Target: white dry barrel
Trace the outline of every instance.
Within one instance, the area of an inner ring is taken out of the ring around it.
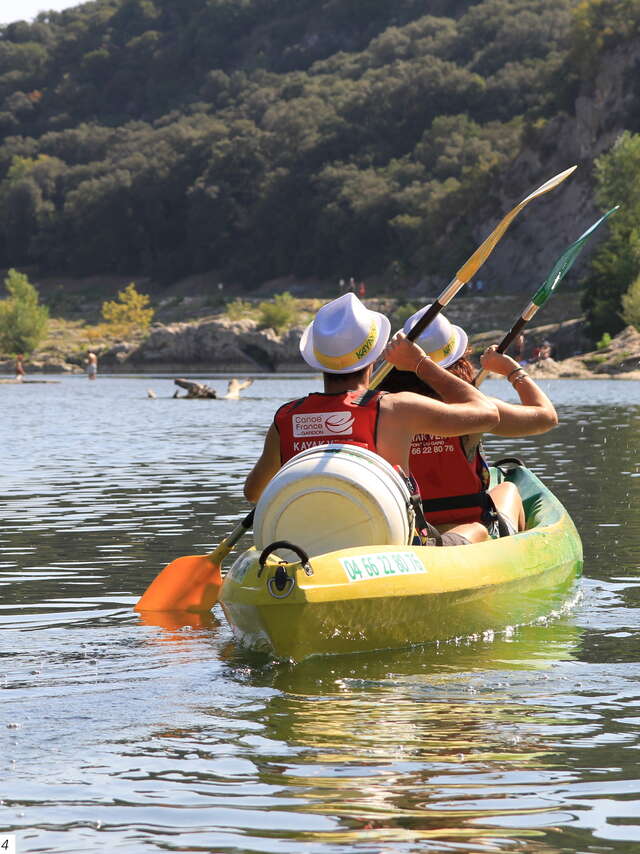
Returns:
[[[405,545],[411,542],[413,534],[413,516],[409,491],[403,479],[394,468],[374,452],[349,444],[327,444],[307,449],[290,459],[277,473],[267,486],[257,504],[254,521],[254,540],[257,548],[261,549],[278,540],[287,540],[302,548],[311,556],[352,547],[384,545]],[[291,553],[279,552],[283,557],[291,558]]]

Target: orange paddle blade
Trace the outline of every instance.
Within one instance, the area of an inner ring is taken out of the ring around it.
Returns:
[[[213,560],[211,555],[195,555],[177,558],[165,567],[150,585],[134,607],[138,611],[173,611],[206,612],[210,610],[217,600],[222,581],[220,565]]]

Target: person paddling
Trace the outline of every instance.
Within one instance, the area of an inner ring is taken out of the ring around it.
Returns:
[[[348,293],[322,307],[301,338],[300,351],[308,366],[322,371],[325,390],[285,404],[279,408],[267,433],[261,455],[246,479],[244,493],[249,502],[257,502],[268,482],[288,459],[306,448],[337,442],[358,445],[378,453],[389,463],[408,473],[411,444],[414,434],[421,432],[449,436],[486,431],[496,427],[499,419],[496,405],[474,387],[443,369],[418,345],[402,337],[387,344],[391,325],[385,316],[366,308],[354,294]],[[437,391],[438,400],[408,391],[391,394],[368,388],[373,364],[381,356],[395,364],[410,365],[420,378]],[[456,528],[446,544],[466,542],[464,530]]]
[[[482,453],[481,434],[472,433],[454,438],[447,438],[436,432],[422,432],[415,436],[411,447],[410,470],[421,493],[424,513],[428,522],[445,531],[452,526],[467,525],[467,535],[473,543],[524,529],[525,519],[521,497],[513,483],[504,482],[489,490],[489,470]],[[558,424],[557,414],[550,400],[513,358],[496,352],[496,346],[488,347],[481,359],[483,368],[507,377],[520,397],[520,405],[510,404],[496,398],[489,398],[499,411],[501,420],[487,432],[506,437],[521,437],[545,432]],[[474,375],[473,367],[467,359],[468,337],[463,328],[451,324],[441,313],[416,340],[439,366],[470,384]],[[388,375],[381,384],[381,388],[394,392],[405,388],[424,395],[438,395],[438,390],[415,375],[409,363],[397,364],[398,370]],[[402,332],[408,333],[430,306],[426,306],[406,321]]]

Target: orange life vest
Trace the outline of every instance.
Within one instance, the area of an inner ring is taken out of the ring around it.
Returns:
[[[417,483],[421,495],[424,514],[428,522],[436,526],[440,524],[480,521],[484,518],[487,505],[486,491],[489,485],[489,470],[478,445],[471,459],[467,458],[462,437],[442,437],[426,434],[417,434],[413,440],[410,453],[410,471]]]
[[[308,448],[331,443],[354,444],[375,452],[379,411],[379,402],[384,392],[347,391],[335,394],[312,393],[305,397],[285,404],[279,408],[274,417],[274,422],[279,435],[281,460],[282,465],[298,453]]]

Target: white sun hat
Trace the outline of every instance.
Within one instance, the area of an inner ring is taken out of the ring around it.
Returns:
[[[388,341],[390,330],[390,322],[383,314],[369,310],[353,293],[349,292],[323,306],[303,333],[300,343],[300,351],[306,363],[313,368],[332,374],[342,374],[356,371],[373,363],[380,356]]]
[[[429,356],[435,362],[442,368],[450,366],[465,354],[468,344],[468,337],[465,331],[460,327],[452,324],[440,312],[436,317],[417,338],[416,342]],[[402,331],[407,335],[431,306],[427,305],[412,315],[405,323]]]

